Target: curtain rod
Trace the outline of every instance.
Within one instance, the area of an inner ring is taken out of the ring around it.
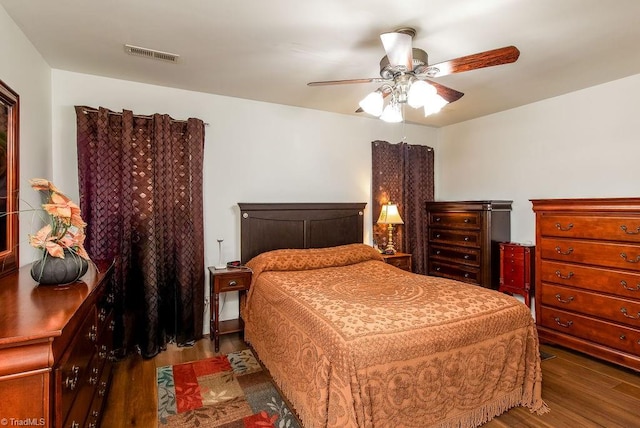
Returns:
[[[84,114],[91,113],[97,113],[100,111],[93,109],[89,109],[83,108],[83,112]],[[150,119],[154,116],[148,115],[138,115],[134,114],[133,117],[139,118]],[[180,123],[185,123],[188,121],[184,120],[181,120],[171,119],[171,122]],[[117,115],[121,116],[122,114],[123,113],[110,111],[107,113],[110,115]],[[209,123],[203,122],[205,126],[209,126]]]

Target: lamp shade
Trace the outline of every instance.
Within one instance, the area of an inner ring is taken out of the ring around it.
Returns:
[[[382,206],[379,218],[377,222],[379,224],[404,224],[404,223],[399,213],[398,208],[396,204],[389,203]]]
[[[390,102],[384,109],[380,118],[382,120],[386,122],[393,123],[397,123],[402,122],[403,118],[399,103],[395,102]]]
[[[425,117],[439,112],[444,106],[449,103],[444,98],[437,94],[434,96],[429,98],[427,102],[424,106]]]
[[[412,82],[408,94],[408,103],[411,107],[415,108],[419,108],[424,106],[428,102],[429,98],[434,96],[438,93],[435,87],[426,82],[421,80],[416,81]]]
[[[367,113],[378,117],[382,114],[383,110],[383,102],[384,102],[382,93],[377,90],[367,95],[364,99],[360,101],[359,106]]]

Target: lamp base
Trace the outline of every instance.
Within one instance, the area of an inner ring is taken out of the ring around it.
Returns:
[[[389,224],[388,229],[388,239],[386,248],[384,250],[384,254],[395,254],[396,252],[393,241],[393,224]]]

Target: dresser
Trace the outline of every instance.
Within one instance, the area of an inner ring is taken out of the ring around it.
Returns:
[[[510,294],[515,294],[523,296],[525,304],[530,308],[530,303],[531,293],[534,288],[535,269],[534,268],[535,261],[534,257],[535,251],[535,246],[509,242],[499,244],[500,252],[500,270],[499,291]]]
[[[610,198],[606,199],[567,199],[531,200],[536,217],[536,277],[535,304],[537,325],[540,340],[568,347],[585,353],[635,370],[640,371],[640,198]]]
[[[0,418],[7,421],[7,426],[18,425],[75,428],[94,428],[98,426],[109,387],[112,363],[113,323],[113,296],[107,285],[113,265],[105,263],[97,263],[97,268],[91,264],[82,281],[63,286],[37,285],[30,275],[28,266],[0,279],[0,389],[2,396],[0,403]]]
[[[498,200],[478,201],[432,201],[426,203],[427,217],[427,275],[439,276],[454,279],[489,288],[497,289],[499,281],[499,243],[510,241],[510,217],[512,201]]]

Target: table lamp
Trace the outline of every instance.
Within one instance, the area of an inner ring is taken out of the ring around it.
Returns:
[[[398,211],[397,205],[390,202],[382,206],[379,218],[377,224],[388,224],[388,240],[386,248],[384,250],[384,254],[395,254],[396,252],[395,247],[394,249],[392,234],[393,236],[393,229],[395,224],[404,224],[404,223]]]

